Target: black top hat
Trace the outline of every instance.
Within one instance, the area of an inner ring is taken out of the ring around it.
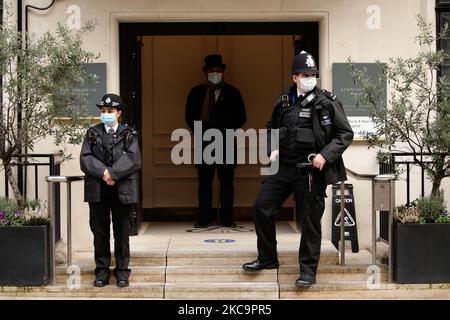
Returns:
[[[115,94],[107,94],[102,97],[101,103],[95,105],[100,108],[105,107],[112,107],[123,111],[126,109],[126,105],[122,101],[121,97]]]
[[[226,66],[222,61],[222,56],[218,54],[213,54],[206,56],[204,59],[204,64],[203,71],[206,72],[207,70],[208,69],[214,67],[221,67],[224,71],[226,67]]]

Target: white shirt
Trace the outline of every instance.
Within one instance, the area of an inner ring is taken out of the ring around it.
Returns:
[[[221,89],[218,89],[214,91],[215,97],[215,101],[216,103],[220,95],[221,91]]]
[[[111,127],[105,124],[104,125],[106,132],[110,131],[108,130],[112,128],[114,131],[115,132],[116,132],[118,127],[118,123],[115,124],[115,125]]]
[[[297,86],[297,97],[304,96],[305,94],[305,93],[299,90]]]

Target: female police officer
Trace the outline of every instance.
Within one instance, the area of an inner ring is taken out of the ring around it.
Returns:
[[[141,157],[136,132],[129,127],[119,123],[122,113],[126,108],[120,97],[114,94],[106,94],[98,106],[101,111],[100,119],[102,123],[95,125],[88,130],[82,146],[80,157],[81,170],[85,173],[85,201],[89,202],[90,214],[90,227],[94,236],[95,258],[96,267],[95,272],[96,278],[93,286],[102,287],[109,283],[111,254],[110,249],[110,215],[112,216],[114,239],[114,249],[116,266],[113,272],[117,280],[117,286],[124,287],[129,285],[128,279],[131,271],[128,267],[130,256],[129,243],[130,221],[130,204],[138,202],[137,186],[138,178],[138,171],[141,167]]]
[[[258,260],[243,265],[244,270],[249,271],[278,268],[275,228],[275,216],[285,200],[293,193],[296,201],[296,212],[302,233],[299,252],[300,276],[296,282],[296,287],[307,288],[314,283],[320,255],[321,237],[321,219],[324,209],[324,201],[326,186],[346,179],[345,169],[341,155],[353,140],[353,132],[341,106],[335,95],[316,87],[318,70],[313,56],[303,51],[294,57],[292,72],[293,85],[280,98],[274,108],[271,119],[267,125],[268,129],[279,129],[279,150],[271,150],[271,160],[273,161],[279,156],[280,163],[278,172],[266,179],[254,204],[254,217],[257,236]]]

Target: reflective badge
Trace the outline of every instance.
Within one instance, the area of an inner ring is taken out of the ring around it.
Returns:
[[[331,118],[328,116],[323,116],[322,118],[321,125],[323,126],[327,125],[331,125],[332,123]]]
[[[311,109],[300,109],[299,117],[304,118],[311,118]]]

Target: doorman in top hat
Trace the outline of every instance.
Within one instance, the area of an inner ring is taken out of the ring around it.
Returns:
[[[192,131],[194,130],[194,121],[202,121],[202,131],[212,128],[219,129],[225,138],[225,129],[237,129],[242,127],[246,121],[246,114],[243,99],[238,89],[232,86],[224,81],[224,73],[226,66],[222,61],[222,56],[218,54],[213,54],[205,57],[203,71],[206,77],[206,82],[192,88],[188,96],[186,104],[185,119],[187,124]],[[235,164],[196,164],[199,186],[198,186],[199,220],[194,226],[200,228],[206,227],[216,220],[216,214],[212,208],[212,182],[217,168],[220,185],[220,201],[219,220],[222,225],[228,227],[235,227],[232,214],[234,198],[234,189],[233,182],[234,178]],[[225,147],[224,143],[223,155],[224,163],[226,158]],[[203,149],[209,144],[203,143]]]
[[[296,220],[301,230],[301,238],[299,252],[300,276],[295,283],[297,287],[307,288],[315,283],[321,247],[321,220],[324,210],[324,199],[327,185],[346,180],[346,173],[342,157],[343,153],[353,140],[353,133],[340,102],[335,95],[316,86],[319,71],[314,58],[311,54],[303,51],[294,57],[292,68],[293,83],[287,91],[283,93],[275,104],[271,118],[267,125],[267,129],[279,129],[279,148],[275,150],[269,141],[271,162],[279,159],[279,171],[266,179],[254,203],[254,220],[257,237],[258,260],[242,265],[245,271],[255,271],[278,268],[277,245],[275,230],[275,218],[279,209],[288,197],[293,193],[296,203]]]
[[[137,203],[139,198],[138,191],[138,185],[139,171],[141,167],[141,156],[136,131],[126,125],[121,124],[121,117],[126,108],[120,97],[114,94],[106,94],[97,106],[100,110],[100,116],[101,122],[88,130],[82,146],[80,157],[81,170],[85,173],[84,192],[85,201],[89,202],[90,214],[90,227],[94,236],[96,275],[94,286],[101,287],[109,284],[111,255],[110,248],[110,224],[112,216],[114,239],[114,250],[116,265],[113,272],[117,280],[117,287],[125,287],[129,285],[129,275],[131,271],[129,267],[130,254],[129,243],[131,204]]]

